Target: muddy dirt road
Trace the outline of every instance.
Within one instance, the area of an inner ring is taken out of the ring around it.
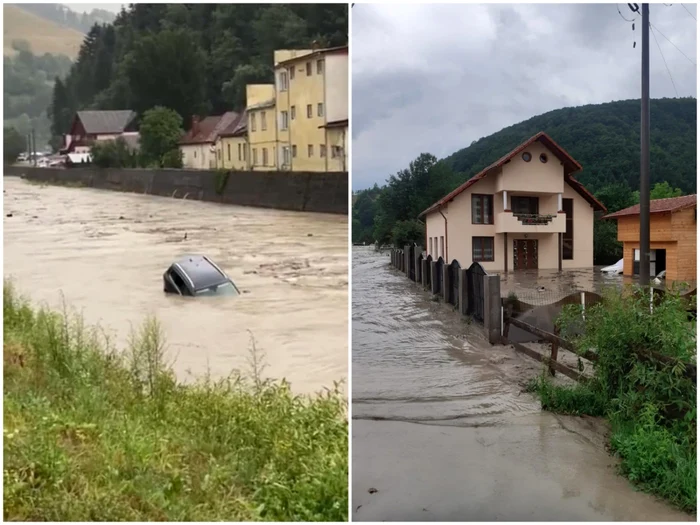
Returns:
[[[442,304],[434,303],[400,273],[389,268],[389,255],[379,256],[370,248],[353,248],[353,318],[352,481],[353,487],[352,518],[356,521],[516,521],[693,520],[649,495],[635,491],[626,479],[616,474],[614,459],[606,453],[602,422],[596,419],[561,417],[541,411],[536,399],[522,390],[528,379],[540,371],[539,364],[506,347],[489,347],[479,332]]]
[[[248,370],[249,330],[253,333],[258,349],[264,352],[268,366],[264,375],[277,378],[286,377],[298,393],[311,393],[347,377],[347,217],[249,208],[96,190],[34,185],[13,177],[4,177],[4,212],[13,216],[4,218],[4,277],[12,277],[21,293],[36,301],[60,308],[62,292],[69,307],[82,311],[87,323],[98,323],[115,337],[117,344],[124,343],[132,325],[138,326],[148,314],[155,314],[163,326],[171,359],[180,379],[185,380],[210,372],[216,378],[237,370]],[[174,259],[190,253],[206,254],[221,266],[244,293],[237,298],[181,298],[163,294],[162,274]]]

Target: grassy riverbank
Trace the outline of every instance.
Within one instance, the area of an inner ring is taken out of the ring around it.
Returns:
[[[583,328],[584,335],[573,338],[578,349],[595,349],[599,357],[593,381],[571,387],[552,384],[545,376],[534,381],[530,387],[539,395],[544,409],[569,414],[584,414],[607,417],[611,424],[611,448],[621,459],[621,472],[640,488],[666,499],[683,510],[696,512],[697,448],[696,381],[684,374],[687,365],[696,364],[695,322],[689,323],[685,302],[677,295],[668,292],[650,313],[648,295],[624,295],[614,292],[606,294],[605,301],[587,310],[584,322],[578,307],[568,307],[559,320],[564,336],[566,327],[575,324]],[[633,351],[647,349],[675,359],[673,363],[662,365],[641,359]]]
[[[117,353],[102,338],[98,330],[85,327],[79,318],[34,308],[20,298],[12,287],[5,283],[3,304],[4,338],[4,516],[6,520],[51,521],[250,521],[347,521],[348,495],[348,430],[345,400],[337,390],[310,399],[293,395],[286,384],[262,381],[260,374],[261,356],[252,345],[250,377],[221,381],[203,380],[195,385],[179,385],[164,360],[164,344],[157,322],[149,319],[133,337],[128,351]]]

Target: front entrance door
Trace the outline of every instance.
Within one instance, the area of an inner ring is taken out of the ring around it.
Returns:
[[[516,239],[513,243],[514,270],[537,269],[538,267],[538,240]]]

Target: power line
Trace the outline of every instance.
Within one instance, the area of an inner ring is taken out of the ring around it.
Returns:
[[[697,21],[696,17],[690,12],[684,4],[680,4],[688,13],[693,19]]]
[[[618,12],[622,19],[626,21],[627,22],[633,22],[637,19],[636,18],[631,20],[625,18],[619,8],[619,4],[616,4],[616,7]]]
[[[677,97],[679,97],[679,95],[670,71],[667,64],[664,56],[657,39],[655,35],[655,31],[653,29],[653,25],[652,27],[650,23],[649,25],[652,30],[651,32],[653,36],[662,57],[662,59],[665,65],[675,91]]]
[[[694,65],[698,65],[684,53],[667,37],[660,31],[650,23],[650,27],[652,28],[662,36],[674,46],[680,53]]]

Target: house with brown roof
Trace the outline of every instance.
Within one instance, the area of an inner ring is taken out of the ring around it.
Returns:
[[[208,116],[201,120],[198,116],[193,116],[191,129],[182,137],[179,143],[179,148],[182,154],[183,168],[196,169],[215,169],[217,165],[216,143],[218,136],[234,122],[241,118],[237,112],[230,111],[218,116]]]
[[[585,268],[593,266],[593,229],[595,212],[607,210],[573,175],[582,170],[582,166],[544,132],[539,132],[502,157],[421,213],[426,223],[426,251],[435,259],[442,256],[447,264],[456,258],[463,268],[479,261],[487,271]]]
[[[246,111],[243,111],[236,120],[233,121],[218,135],[215,146],[216,152],[216,165],[217,169],[222,169],[244,171],[249,169],[249,146],[247,132],[247,125],[248,117]]]
[[[650,201],[650,275],[655,276],[666,270],[666,281],[696,282],[697,277],[697,258],[696,254],[697,238],[697,195],[654,200]],[[602,218],[618,220],[618,241],[623,242],[623,275],[630,276],[639,274],[640,256],[640,204],[607,215]]]
[[[89,154],[92,146],[96,141],[111,140],[123,138],[132,149],[138,149],[139,143],[139,134],[137,128],[137,114],[131,110],[109,110],[105,111],[78,111],[74,117],[69,133],[64,138],[64,147],[59,151],[63,154]]]

